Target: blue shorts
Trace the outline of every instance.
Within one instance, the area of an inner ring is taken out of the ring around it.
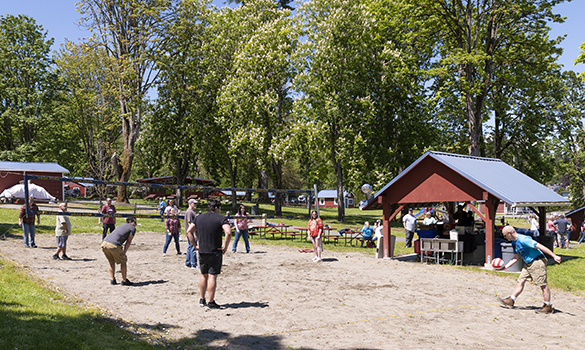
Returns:
[[[66,243],[68,238],[68,236],[56,236],[57,244],[58,247],[61,248],[66,247]]]
[[[199,254],[199,262],[201,274],[206,274],[217,275],[221,273],[221,269],[223,257],[222,251],[217,252],[209,254]]]

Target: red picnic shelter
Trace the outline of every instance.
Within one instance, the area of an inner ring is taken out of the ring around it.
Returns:
[[[383,253],[384,258],[390,258],[390,223],[403,208],[416,207],[427,207],[443,202],[449,214],[450,223],[453,224],[453,218],[457,203],[463,202],[469,206],[485,224],[485,264],[494,256],[495,225],[497,208],[501,201],[513,206],[528,206],[538,216],[542,236],[546,227],[546,208],[550,206],[569,206],[570,202],[550,189],[498,159],[467,156],[440,152],[428,151],[373,196],[362,210],[383,209],[384,242]],[[477,209],[479,203],[483,204],[485,213]]]

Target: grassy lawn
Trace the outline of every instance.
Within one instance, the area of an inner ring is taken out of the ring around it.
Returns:
[[[102,311],[96,308],[90,308],[52,289],[41,281],[29,276],[18,265],[0,258],[0,349],[151,349],[164,348],[155,344],[159,342],[156,338],[136,330],[121,322],[102,316]]]

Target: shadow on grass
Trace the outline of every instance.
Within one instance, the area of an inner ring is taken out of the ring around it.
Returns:
[[[19,305],[0,303],[0,349],[151,349],[156,341],[147,333],[140,334],[139,332],[128,329],[115,320],[107,318],[95,317],[89,313],[82,313],[77,316],[65,316],[49,312],[42,313],[27,311],[25,305]]]

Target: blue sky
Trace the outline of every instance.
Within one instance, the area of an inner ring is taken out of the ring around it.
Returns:
[[[58,49],[60,44],[67,39],[75,42],[87,36],[88,32],[83,28],[78,27],[79,16],[75,3],[79,0],[0,0],[0,15],[10,15],[25,14],[33,18],[48,31],[48,36],[55,39],[54,51]],[[582,26],[582,22],[585,17],[585,0],[573,0],[572,2],[560,4],[555,7],[555,12],[567,17],[566,22],[562,24],[555,24],[552,28],[551,36],[568,35],[561,45],[565,50],[559,62],[567,68],[580,73],[585,71],[585,64],[574,65],[574,60],[579,56],[580,46],[585,40],[585,31]],[[222,6],[224,0],[213,0],[217,6]]]

